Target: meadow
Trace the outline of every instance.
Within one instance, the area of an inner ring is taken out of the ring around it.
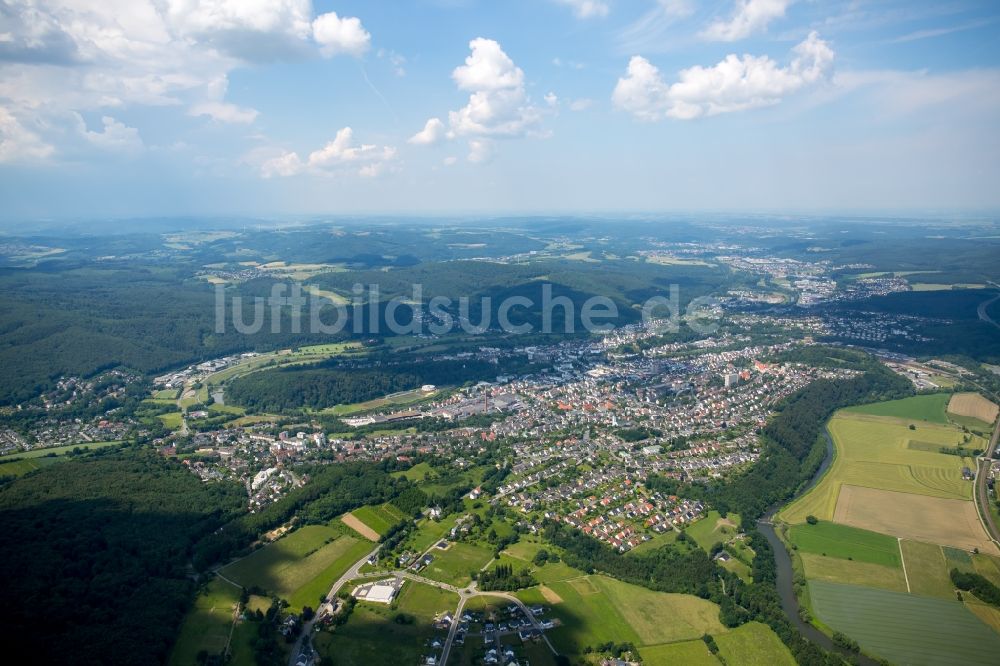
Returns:
[[[187,666],[197,662],[197,654],[203,650],[213,655],[221,654],[227,644],[234,621],[234,612],[240,596],[240,589],[220,579],[216,578],[199,591],[193,606],[185,616],[168,662],[172,666]]]
[[[739,516],[735,514],[722,518],[717,511],[712,510],[703,518],[685,528],[685,533],[695,541],[701,548],[707,552],[717,543],[724,543],[730,540],[738,532]]]
[[[447,550],[432,549],[431,554],[434,559],[421,573],[428,578],[460,587],[468,584],[471,580],[471,572],[477,572],[484,566],[493,559],[493,553],[488,548],[465,543],[452,543]]]
[[[330,525],[306,525],[220,570],[223,575],[245,587],[259,587],[287,600],[293,609],[300,609],[304,606],[316,607],[319,597],[325,595],[334,581],[355,562],[371,549],[370,542],[341,533],[343,529]]]
[[[435,615],[445,611],[454,611],[458,603],[458,595],[434,587],[406,581],[394,607],[378,604],[359,602],[347,623],[332,630],[321,631],[315,635],[313,642],[321,657],[328,657],[340,666],[393,666],[422,663],[422,657],[430,652],[425,644],[432,636],[445,637],[445,632],[435,630],[432,625]],[[395,622],[394,617],[401,612],[414,620],[408,624]]]
[[[751,622],[724,633],[714,636],[721,655],[727,664],[746,666],[792,666],[796,663],[790,652],[773,631],[766,625],[756,622]]]
[[[71,453],[77,449],[84,452],[103,448],[123,443],[120,439],[115,441],[89,442],[82,442],[77,444],[53,447],[38,448],[23,452],[15,453],[0,457],[0,464],[20,460],[27,460],[53,456],[61,456]]]
[[[792,526],[788,532],[788,537],[791,542],[800,552],[870,563],[898,569],[901,565],[897,539],[886,535],[826,521],[820,521],[817,525],[804,524]]]
[[[808,586],[814,612],[825,624],[852,637],[868,652],[897,663],[918,665],[962,664],[995,664],[1000,647],[1000,637],[960,602],[857,586],[810,580]]]
[[[949,569],[941,546],[909,540],[901,540],[900,545],[910,586],[910,592],[914,594],[951,599],[955,599],[955,590],[949,576]]]
[[[945,393],[935,393],[937,394],[918,395],[902,399],[869,404],[846,408],[843,412],[879,416],[941,424],[947,424],[946,410],[951,394]]]

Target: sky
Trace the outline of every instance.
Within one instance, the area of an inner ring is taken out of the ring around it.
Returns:
[[[1000,209],[1000,8],[996,1],[798,0],[379,0],[0,0],[0,220],[9,228],[25,220],[207,215],[293,216],[330,214],[599,213],[658,211],[992,213]]]

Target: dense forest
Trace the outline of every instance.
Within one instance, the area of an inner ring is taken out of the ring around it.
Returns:
[[[4,644],[29,650],[31,663],[117,664],[163,663],[195,589],[188,563],[195,544],[241,512],[246,493],[236,484],[205,484],[181,466],[164,460],[149,451],[128,450],[106,455],[96,454],[45,468],[0,488],[0,525],[6,574],[0,593],[0,631]]]
[[[229,401],[256,411],[279,412],[301,408],[320,409],[335,405],[361,402],[396,392],[417,388],[424,384],[453,385],[476,380],[493,380],[501,370],[495,365],[481,361],[436,360],[423,363],[410,362],[378,367],[340,368],[322,364],[259,371],[233,381],[227,386],[226,395]]]

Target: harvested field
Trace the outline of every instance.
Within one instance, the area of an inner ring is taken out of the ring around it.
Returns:
[[[562,598],[555,591],[548,587],[542,584],[539,589],[546,601],[552,604],[558,604],[563,602]]]
[[[900,544],[910,585],[910,591],[914,594],[951,599],[955,599],[954,586],[950,579],[946,560],[941,547],[936,545],[907,540],[902,540]]]
[[[976,548],[985,553],[998,554],[997,548],[989,539],[981,525],[973,501],[948,499],[848,485],[841,486],[834,517],[835,522],[908,539],[930,543],[953,546],[969,550]]]
[[[365,524],[351,513],[347,513],[340,517],[343,523],[364,537],[372,541],[378,541],[380,534]]]
[[[977,393],[959,393],[952,396],[947,407],[948,413],[977,419],[986,423],[991,424],[996,420],[1000,407]]]

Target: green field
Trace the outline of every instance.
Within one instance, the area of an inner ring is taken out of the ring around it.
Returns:
[[[373,506],[370,505],[361,507],[351,512],[357,518],[362,522],[380,535],[384,535],[390,528],[398,523],[406,517],[399,509],[389,503]]]
[[[15,460],[0,463],[0,477],[11,476],[18,477],[45,466],[60,461],[59,457],[53,458],[42,458]]]
[[[688,641],[640,648],[639,652],[643,659],[643,664],[650,666],[674,666],[681,664],[688,666],[720,666],[721,662],[711,653],[703,640],[697,639]],[[743,662],[737,661],[732,664],[742,664]]]
[[[800,552],[817,554],[835,558],[850,559],[884,566],[897,568],[901,566],[897,538],[824,520],[815,525],[804,524],[791,526],[788,533],[789,540]]]
[[[743,666],[794,666],[796,662],[788,649],[768,626],[757,622],[751,622],[725,633],[714,635],[720,654],[725,660],[727,664]]]
[[[115,441],[91,442],[84,442],[77,444],[62,446],[42,448],[38,448],[23,452],[15,453],[0,457],[0,464],[5,464],[9,462],[20,460],[27,460],[53,456],[59,456],[71,453],[74,449],[78,449],[83,452],[99,449],[114,445],[121,444],[121,440]]]
[[[1000,648],[1000,637],[959,602],[909,594],[819,581],[809,581],[808,586],[813,609],[817,617],[827,625],[848,635],[859,643],[865,651],[897,663],[920,665],[954,664],[958,665],[995,664]]]
[[[627,551],[626,556],[644,553],[675,542],[679,534],[675,529],[670,531],[655,535],[649,540],[644,542],[631,550]]]
[[[169,659],[169,664],[179,666],[188,666],[197,663],[196,656],[203,649],[210,655],[220,655],[226,647],[234,621],[234,611],[240,595],[240,589],[220,579],[216,578],[200,590],[193,606],[184,619]]]
[[[338,577],[372,548],[370,542],[343,534],[333,526],[307,525],[258,550],[246,557],[223,568],[221,574],[246,587],[257,586],[287,600],[293,609],[300,609],[306,605],[316,608],[319,597],[328,593],[330,587]]]
[[[724,520],[718,512],[713,510],[708,513],[705,517],[685,528],[685,533],[692,538],[706,552],[710,551],[714,544],[727,542],[738,532],[739,516],[735,514],[729,515]]]
[[[917,422],[923,421],[931,423],[944,424],[948,422],[946,408],[951,397],[951,393],[935,393],[937,394],[919,395],[902,399],[882,402],[846,408],[844,412],[896,418],[910,420]]]
[[[508,547],[501,555],[499,564],[511,564],[516,572],[525,567],[531,569],[533,576],[539,583],[543,584],[580,577],[585,574],[579,570],[573,568],[561,561],[557,562],[548,561],[540,567],[534,565],[533,560],[537,552],[544,548],[551,554],[558,550],[549,545],[523,539]]]
[[[947,599],[955,599],[954,586],[950,579],[947,563],[941,547],[935,544],[929,544],[908,540],[902,540],[900,544],[905,563],[907,575],[910,585],[910,591],[914,594],[929,596],[934,596]]]
[[[471,572],[477,572],[492,559],[493,552],[486,548],[464,543],[452,543],[450,547],[445,551],[434,549],[430,552],[434,559],[421,573],[428,578],[460,587],[468,584],[471,580]]]
[[[561,653],[582,654],[583,648],[609,641],[620,642],[629,641],[638,646],[654,645],[697,638],[706,632],[714,634],[726,631],[718,619],[718,606],[694,596],[656,592],[600,575],[593,575],[548,584],[548,588],[562,600],[554,604],[536,587],[516,593],[526,603],[540,603],[551,608],[551,614],[561,620],[562,625],[549,633],[554,645]]]
[[[393,608],[379,604],[359,603],[346,624],[333,630],[324,630],[314,636],[314,645],[321,656],[329,656],[337,666],[398,666],[422,663],[421,657],[430,653],[425,643],[433,636],[445,638],[445,632],[434,630],[432,623],[435,615],[444,611],[456,611],[458,595],[429,586],[407,580]],[[401,624],[392,620],[399,612],[414,618],[413,624]]]
[[[427,462],[422,462],[412,466],[406,470],[392,473],[392,477],[402,477],[415,482],[422,481],[433,469]]]
[[[798,553],[803,566],[803,572],[808,579],[868,586],[902,592],[907,592],[905,575],[902,568],[893,568],[868,562],[862,562],[810,553]]]
[[[910,447],[911,440],[946,447],[962,446],[984,448],[983,439],[974,436],[969,443],[963,443],[963,433],[956,427],[920,423],[915,430],[896,420],[841,410],[827,424],[837,450],[834,461],[820,482],[806,494],[781,511],[779,517],[790,524],[803,523],[810,513],[824,521],[833,518],[841,486],[845,484],[951,499],[972,499],[972,485],[961,478],[962,466],[969,464],[968,459]]]
[[[164,427],[173,430],[177,430],[181,428],[182,422],[182,416],[181,412],[172,412],[170,413],[158,415],[157,417],[162,423]]]

